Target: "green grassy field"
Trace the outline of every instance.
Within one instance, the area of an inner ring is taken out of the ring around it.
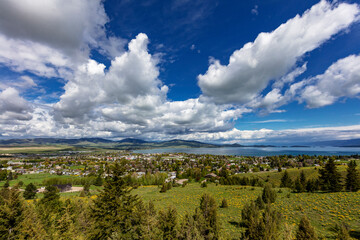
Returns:
[[[352,231],[356,232],[360,232],[360,192],[354,193],[341,192],[337,193],[290,193],[290,190],[282,189],[282,193],[278,193],[277,200],[273,206],[283,214],[283,222],[287,224],[289,229],[295,232],[298,223],[302,215],[306,214],[310,219],[317,232],[320,237],[328,239],[334,237],[334,233],[332,230],[336,223],[344,222],[349,225]],[[186,212],[193,213],[194,209],[199,206],[202,194],[207,193],[211,194],[216,200],[219,206],[223,198],[227,199],[230,208],[225,209],[219,208],[218,211],[223,230],[223,235],[229,238],[239,238],[241,231],[239,227],[239,223],[241,219],[241,211],[244,205],[250,201],[255,199],[262,193],[262,188],[253,187],[227,186],[208,184],[208,188],[201,188],[199,183],[190,183],[185,188],[179,187],[173,188],[165,193],[160,193],[158,187],[154,186],[140,187],[133,192],[137,194],[145,201],[152,200],[158,209],[164,209],[170,206],[174,206],[178,212],[181,219]]]
[[[38,174],[31,174],[19,175],[18,178],[13,180],[9,181],[10,186],[14,186],[17,183],[21,181],[24,183],[23,188],[30,183],[32,183],[36,185],[37,186],[41,186],[41,184],[45,179],[56,178],[72,178],[75,176],[60,175],[45,173],[42,173]],[[0,186],[3,186],[5,183],[5,181],[1,181],[0,184]]]
[[[281,193],[277,193],[277,199],[273,206],[283,214],[283,225],[287,224],[287,229],[291,231],[295,232],[301,216],[305,214],[309,217],[319,236],[325,239],[334,239],[334,233],[332,229],[335,225],[343,222],[349,225],[353,235],[357,234],[359,240],[360,228],[360,191],[355,193],[348,192],[330,193],[293,193],[288,189],[281,189]],[[222,228],[222,235],[228,239],[240,237],[242,229],[238,226],[241,219],[241,211],[244,205],[250,201],[254,200],[262,193],[261,187],[216,185],[212,183],[208,184],[208,188],[201,188],[199,183],[190,183],[185,187],[175,187],[165,193],[160,193],[159,187],[155,186],[142,186],[132,192],[139,195],[146,202],[152,200],[159,211],[173,205],[177,210],[180,219],[187,213],[193,213],[195,208],[199,206],[201,196],[205,193],[211,194],[216,200],[219,206],[224,197],[227,201],[230,208],[223,209],[218,207],[218,212]],[[20,181],[24,181],[24,186],[32,182],[39,186],[44,179],[55,178],[67,178],[71,176],[61,176],[44,173],[45,174],[22,175],[16,180],[9,181],[11,186]],[[278,186],[283,173],[273,172],[261,172],[255,173],[242,174],[245,176],[256,176]],[[294,180],[300,173],[303,169],[308,179],[318,176],[318,170],[312,167],[300,169],[288,169],[289,174]],[[62,193],[60,194],[63,199],[70,198],[78,198],[80,194],[78,191],[73,193]],[[91,193],[96,194],[101,187],[91,186]],[[345,174],[346,166],[339,166],[340,171]],[[37,194],[37,199],[42,198],[43,194]],[[4,185],[4,180],[0,185]]]
[[[247,173],[237,174],[240,176],[253,177],[257,177],[263,180],[263,181],[267,181],[275,186],[280,186],[282,176],[283,176],[284,172],[272,171],[273,172],[262,171],[264,172]],[[304,171],[304,173],[307,179],[313,179],[318,177],[319,175],[319,169],[322,167],[305,167],[300,169],[296,168],[291,168],[287,170],[290,177],[294,180],[298,177],[300,176],[301,171]],[[338,165],[340,166],[337,166],[338,171],[340,172],[343,178],[345,179],[347,166],[343,165]]]

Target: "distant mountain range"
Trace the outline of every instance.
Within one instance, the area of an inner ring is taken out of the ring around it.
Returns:
[[[176,139],[167,141],[147,141],[139,139],[128,138],[118,141],[114,141],[101,138],[83,138],[75,139],[53,138],[33,138],[31,139],[12,139],[0,140],[0,146],[7,147],[11,146],[16,147],[24,146],[57,145],[67,145],[76,147],[87,148],[121,149],[128,150],[142,149],[159,148],[196,148],[205,147],[209,148],[228,147],[276,147],[272,145],[251,145],[229,144],[217,144],[205,143],[197,141],[192,141]],[[339,140],[304,143],[300,146],[323,146],[346,147],[360,147],[360,139],[354,139],[350,140]],[[293,145],[292,147],[301,147],[298,145]]]

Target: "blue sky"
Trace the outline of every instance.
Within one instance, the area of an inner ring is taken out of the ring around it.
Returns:
[[[96,137],[119,139],[130,137],[151,140],[161,140],[177,138],[210,142],[247,143],[297,142],[360,138],[360,101],[360,6],[358,1],[263,1],[175,0],[165,1],[155,0],[133,1],[68,0],[67,4],[60,0],[9,1],[0,2],[0,138],[61,137],[69,138]]]

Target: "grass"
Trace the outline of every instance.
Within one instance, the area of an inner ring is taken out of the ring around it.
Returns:
[[[284,169],[282,172],[275,171],[267,172],[267,171],[251,173],[247,173],[237,174],[240,176],[253,177],[257,177],[263,180],[263,181],[267,181],[273,185],[279,187],[281,182],[281,179],[284,173]],[[319,175],[319,169],[321,169],[321,167],[304,167],[299,169],[297,168],[293,168],[287,169],[287,171],[290,177],[294,180],[298,177],[300,176],[301,171],[304,171],[304,173],[307,179],[313,179],[318,177]],[[342,175],[343,179],[345,179],[347,166],[343,165],[338,165],[337,168],[341,175]]]
[[[17,183],[21,181],[24,183],[23,188],[30,183],[32,183],[36,185],[37,186],[41,186],[42,182],[46,179],[55,178],[73,178],[74,176],[63,175],[59,175],[46,173],[41,173],[39,174],[29,174],[19,175],[18,178],[13,180],[9,181],[10,186],[14,186]],[[1,181],[0,183],[0,187],[4,185],[5,183],[5,181]]]
[[[282,191],[277,194],[277,199],[273,206],[283,214],[283,222],[287,224],[289,228],[295,231],[302,215],[307,215],[319,236],[328,239],[334,238],[334,233],[332,229],[335,225],[343,222],[349,225],[351,230],[356,233],[360,233],[360,191],[355,193],[348,192],[330,193],[293,193],[288,189],[281,189]],[[241,234],[241,230],[238,225],[241,220],[241,211],[245,204],[257,198],[262,193],[262,188],[257,187],[231,186],[210,184],[205,188],[201,188],[199,183],[190,183],[185,187],[175,187],[165,193],[160,193],[160,188],[156,186],[142,186],[132,192],[139,195],[146,202],[152,200],[157,210],[165,209],[170,206],[174,206],[177,210],[179,215],[180,221],[186,213],[192,214],[199,205],[201,196],[205,193],[213,195],[219,207],[223,198],[227,200],[229,207],[225,209],[218,207],[218,213],[222,227],[222,236],[227,239],[239,239]],[[74,177],[72,176],[61,176],[45,173],[43,174],[22,175],[16,180],[9,181],[11,186],[20,181],[24,181],[24,186],[32,182],[39,186],[45,179],[63,177]],[[245,176],[256,176],[264,180],[269,179],[269,182],[279,186],[283,172],[260,172],[243,174]],[[308,179],[318,176],[318,170],[313,167],[299,169],[288,169],[289,174],[294,180],[299,174],[303,169]],[[60,194],[63,199],[79,197],[80,192],[62,193]],[[91,186],[91,190],[92,194],[96,194],[101,187]],[[346,166],[337,167],[344,176],[346,172]],[[42,198],[43,194],[37,194],[37,199]],[[4,184],[3,180],[0,184],[0,187]]]
[[[307,215],[315,228],[319,236],[326,239],[335,237],[332,229],[336,224],[343,222],[349,225],[353,232],[360,232],[360,223],[358,220],[360,217],[360,192],[352,193],[348,192],[330,193],[292,193],[287,189],[282,189],[282,193],[278,193],[277,201],[275,202],[274,207],[283,214],[283,222],[286,223],[295,231],[302,215]],[[241,211],[244,205],[250,201],[255,199],[262,193],[262,188],[252,187],[228,186],[209,184],[207,188],[201,188],[199,183],[190,183],[184,188],[181,187],[173,188],[165,193],[160,193],[158,187],[154,186],[148,186],[140,187],[133,192],[137,194],[145,201],[152,200],[157,209],[164,209],[170,206],[174,206],[177,210],[181,219],[187,213],[193,213],[195,209],[200,203],[200,198],[204,193],[208,193],[214,196],[218,205],[220,205],[223,198],[227,199],[229,206],[227,209],[218,208],[218,212],[223,230],[222,234],[228,238],[239,238],[241,234],[241,230],[238,225],[241,220]]]

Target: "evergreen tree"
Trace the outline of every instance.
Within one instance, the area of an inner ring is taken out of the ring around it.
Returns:
[[[281,224],[280,225],[281,219],[281,215],[275,210],[273,210],[269,204],[266,206],[264,211],[261,215],[260,209],[256,205],[254,201],[249,204],[245,205],[242,211],[242,221],[243,225],[246,229],[244,235],[244,239],[258,239],[273,240],[278,239],[278,235]]]
[[[24,216],[26,216],[22,222],[21,223],[19,229],[19,233],[16,237],[21,240],[30,239],[46,240],[50,238],[49,237],[45,230],[40,218],[36,212],[33,205],[31,204],[27,204],[24,211]]]
[[[307,192],[314,192],[318,190],[319,190],[319,181],[316,179],[311,179],[307,181],[306,188]]]
[[[47,212],[56,212],[60,209],[61,205],[60,197],[58,188],[54,186],[49,185],[45,187],[44,196],[40,201],[40,204],[44,206],[45,207]]]
[[[160,240],[162,235],[161,232],[161,231],[158,227],[158,218],[154,205],[152,201],[150,201],[145,208],[145,213],[143,217],[144,222],[143,227],[143,238],[146,239],[150,239],[155,240],[159,239]]]
[[[319,178],[319,182],[321,187],[323,191],[337,192],[342,190],[341,180],[341,176],[336,167],[335,162],[333,158],[330,158],[328,162],[325,164],[324,168],[319,170],[320,175]]]
[[[287,170],[285,170],[283,175],[281,179],[281,182],[280,187],[283,188],[291,188],[292,186],[292,181],[289,175]]]
[[[263,200],[265,204],[274,203],[276,199],[276,194],[275,190],[273,190],[270,184],[266,184],[263,190],[262,197]]]
[[[256,206],[260,209],[265,209],[266,204],[264,202],[262,198],[263,197],[259,195],[257,199],[255,201]]]
[[[36,195],[37,190],[36,186],[32,183],[29,183],[26,187],[24,193],[23,192],[23,197],[26,199],[34,199]]]
[[[165,211],[160,211],[159,213],[159,217],[158,226],[162,233],[162,238],[165,240],[178,239],[177,236],[178,235],[177,228],[177,213],[175,208],[171,207],[170,207]]]
[[[318,239],[315,232],[314,228],[312,227],[310,222],[306,216],[303,216],[300,221],[298,229],[296,235],[296,240],[314,240]]]
[[[348,227],[343,223],[341,224],[336,226],[337,235],[336,239],[339,240],[351,240],[352,238],[350,236]]]
[[[200,211],[202,215],[204,218],[205,224],[205,228],[201,229],[202,236],[206,239],[218,239],[219,237],[220,226],[217,214],[217,207],[215,199],[211,196],[207,194],[203,194],[200,200]]]
[[[136,239],[137,232],[140,228],[142,218],[137,214],[141,212],[142,204],[137,195],[131,195],[130,193],[132,189],[123,178],[125,169],[117,163],[112,168],[111,177],[107,177],[102,191],[96,199],[95,198],[91,210],[91,216],[93,220],[93,228],[89,239],[106,239],[116,235],[120,238],[125,238],[126,235],[133,234],[133,239]]]
[[[55,230],[56,228],[55,239],[63,240],[68,239],[74,239],[76,236],[76,231],[74,223],[74,218],[70,203],[67,203],[61,210],[61,214],[56,221]]]
[[[0,233],[1,239],[12,239],[16,237],[19,232],[20,225],[24,218],[24,213],[23,215],[24,210],[23,201],[21,197],[18,189],[14,188],[10,189],[2,190],[0,194]]]
[[[102,186],[103,184],[103,180],[100,174],[99,174],[96,179],[94,183],[95,186]]]
[[[358,191],[360,188],[360,175],[358,170],[356,169],[357,165],[355,160],[353,160],[348,163],[348,165],[346,179],[345,184],[346,190],[354,192]]]
[[[197,216],[192,216],[188,214],[186,214],[182,222],[181,227],[179,233],[179,240],[203,240],[204,238],[201,234],[199,230],[201,227],[202,223],[204,223],[204,220],[201,214]],[[202,221],[198,218],[201,217]]]

